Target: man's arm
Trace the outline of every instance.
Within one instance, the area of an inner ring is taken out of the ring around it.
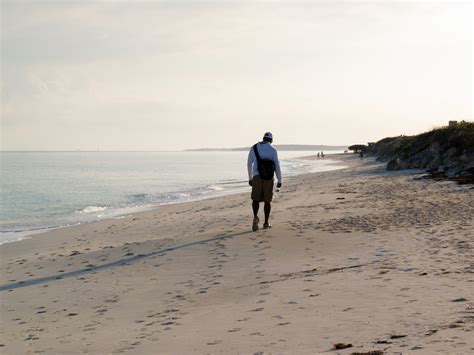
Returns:
[[[278,156],[278,153],[276,149],[275,150],[274,157],[273,161],[274,161],[275,168],[275,172],[278,180],[278,183],[281,184],[282,182],[282,177],[281,173],[280,164]]]

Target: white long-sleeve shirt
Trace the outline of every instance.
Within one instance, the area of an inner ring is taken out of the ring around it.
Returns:
[[[273,147],[270,143],[264,141],[257,144],[257,149],[260,156],[262,160],[268,159],[274,162],[276,177],[281,184],[282,179],[279,159],[277,149]],[[258,168],[258,162],[254,152],[252,146],[249,151],[247,165],[249,180],[252,180],[253,176],[259,175]]]

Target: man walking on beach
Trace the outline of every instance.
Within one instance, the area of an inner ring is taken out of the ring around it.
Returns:
[[[271,145],[273,141],[273,136],[271,132],[266,132],[263,137],[263,141],[256,144],[250,148],[247,165],[249,178],[249,185],[253,187],[251,195],[253,212],[254,216],[251,230],[255,231],[259,228],[258,224],[259,222],[258,214],[260,202],[264,202],[264,209],[265,221],[263,225],[264,229],[270,228],[269,219],[271,208],[271,203],[273,195],[274,177],[275,172],[278,180],[277,188],[280,188],[282,184],[282,179],[277,150]]]

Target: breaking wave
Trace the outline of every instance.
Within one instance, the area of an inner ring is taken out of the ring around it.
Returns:
[[[92,213],[105,211],[107,208],[108,207],[98,206],[88,206],[80,210],[79,210],[75,212],[81,214],[88,213]]]

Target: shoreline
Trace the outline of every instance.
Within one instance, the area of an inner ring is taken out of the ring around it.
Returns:
[[[79,221],[68,223],[64,225],[58,225],[42,227],[33,227],[30,229],[2,232],[0,236],[6,238],[5,240],[0,240],[0,247],[5,244],[17,242],[30,239],[36,236],[58,229],[75,227],[89,223],[93,223],[113,219],[119,219],[144,212],[151,211],[170,205],[192,202],[238,194],[245,193],[246,186],[236,188],[230,189],[226,191],[221,190],[217,190],[201,195],[191,196],[184,200],[180,200],[169,202],[165,202],[155,205],[147,205],[131,207],[115,208],[116,212],[110,212],[110,214],[104,217],[94,216],[90,216],[90,220]],[[328,155],[336,157],[330,165],[338,165],[337,157],[345,155],[342,153]],[[317,160],[312,156],[303,156],[292,159],[307,160]],[[307,174],[313,172],[303,172],[295,175],[290,175],[285,179],[287,180],[300,175]],[[337,170],[345,167],[329,168],[327,171]],[[211,186],[216,186],[220,183],[212,183]],[[181,191],[172,192],[169,194],[181,193]],[[120,211],[125,209],[131,209],[128,212]],[[325,160],[331,160],[329,157]]]
[[[341,342],[350,348],[333,351],[339,354],[370,351],[465,354],[473,351],[474,305],[472,296],[473,268],[474,190],[453,183],[414,180],[417,171],[387,172],[382,164],[348,155],[341,158],[349,168],[328,172],[301,174],[284,183],[284,193],[278,194],[272,206],[271,229],[251,232],[251,210],[249,192],[170,205],[155,210],[142,212],[117,220],[107,220],[51,231],[40,237],[1,245],[1,286],[16,284],[22,287],[1,291],[1,351],[6,354],[41,352],[56,354],[73,352],[146,354],[165,353],[325,353]],[[43,282],[27,284],[43,277]]]

